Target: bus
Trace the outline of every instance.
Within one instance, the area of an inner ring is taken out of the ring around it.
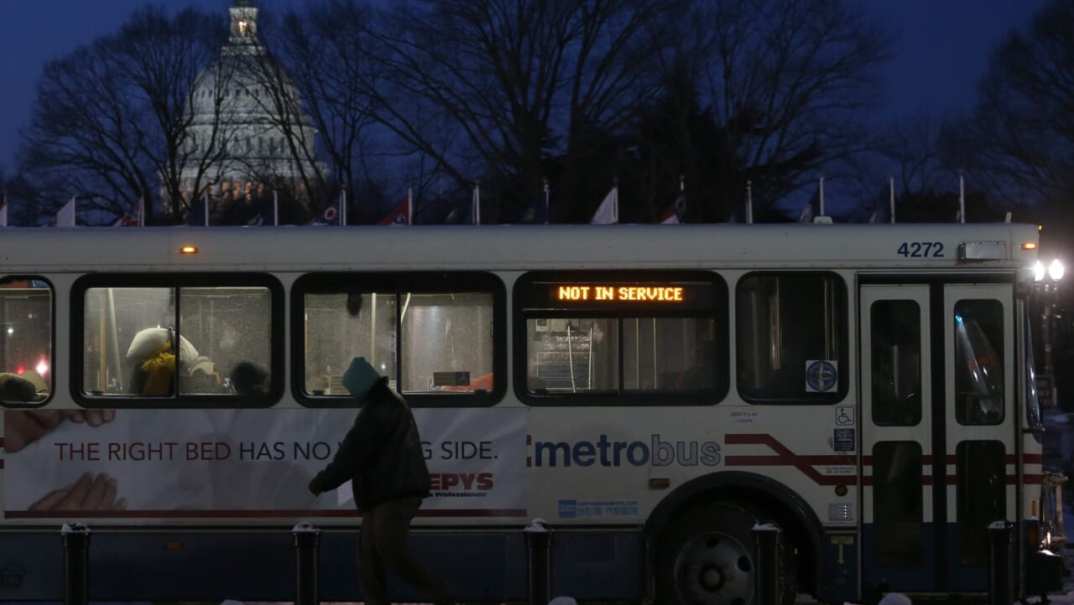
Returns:
[[[305,487],[330,458],[361,405],[342,388],[341,373],[356,356],[371,362],[415,409],[432,487],[414,523],[413,548],[461,600],[498,602],[526,600],[529,552],[525,528],[539,522],[549,531],[548,571],[552,592],[586,601],[749,605],[755,598],[754,524],[771,522],[781,528],[780,583],[785,603],[804,593],[826,602],[858,601],[882,589],[918,594],[979,594],[986,591],[990,523],[1013,523],[1012,558],[1019,594],[1039,594],[1045,548],[1063,539],[1043,466],[1042,431],[1026,306],[1039,235],[1033,225],[778,225],[442,226],[4,230],[0,235],[0,396],[5,449],[0,470],[0,600],[62,599],[64,523],[89,527],[89,583],[91,600],[292,600],[296,579],[291,528],[305,522],[319,530],[319,595],[329,601],[360,601],[354,542],[360,520],[349,485],[316,499]],[[396,585],[396,599],[417,598]]]

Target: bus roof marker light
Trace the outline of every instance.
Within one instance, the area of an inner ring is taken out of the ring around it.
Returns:
[[[1038,246],[1036,242],[1024,242],[1021,246],[1023,250],[1035,250],[1039,247]]]
[[[180,247],[179,252],[182,255],[194,255],[198,253],[198,247],[194,245],[187,244]]]

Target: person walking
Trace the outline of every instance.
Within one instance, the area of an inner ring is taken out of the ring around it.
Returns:
[[[362,408],[332,461],[311,480],[308,487],[315,496],[337,488],[349,479],[354,491],[354,501],[363,515],[359,540],[358,573],[363,585],[366,604],[387,605],[386,574],[389,569],[440,605],[451,603],[445,583],[427,572],[408,552],[407,541],[411,522],[424,498],[430,496],[430,478],[415,420],[407,403],[387,385],[387,381],[362,357],[355,357],[343,377],[344,387],[362,403]]]

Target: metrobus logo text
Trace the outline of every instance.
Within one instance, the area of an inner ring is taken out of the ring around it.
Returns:
[[[596,301],[619,302],[627,301],[640,302],[684,302],[684,287],[609,286],[575,285],[562,285],[555,288],[555,299],[559,301]]]
[[[576,466],[587,467],[596,465],[605,467],[634,466],[716,466],[720,464],[722,457],[719,443],[709,441],[664,441],[660,434],[652,434],[649,442],[637,441],[611,441],[603,434],[595,441],[586,440],[570,442],[535,441],[531,464],[535,467],[565,467]]]

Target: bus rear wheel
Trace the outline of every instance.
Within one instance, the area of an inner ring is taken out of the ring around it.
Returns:
[[[666,605],[751,605],[754,601],[754,588],[756,576],[752,529],[760,518],[748,509],[732,502],[721,502],[693,507],[680,516],[660,534],[655,561],[657,602]],[[795,594],[788,584],[785,580],[789,595]]]

